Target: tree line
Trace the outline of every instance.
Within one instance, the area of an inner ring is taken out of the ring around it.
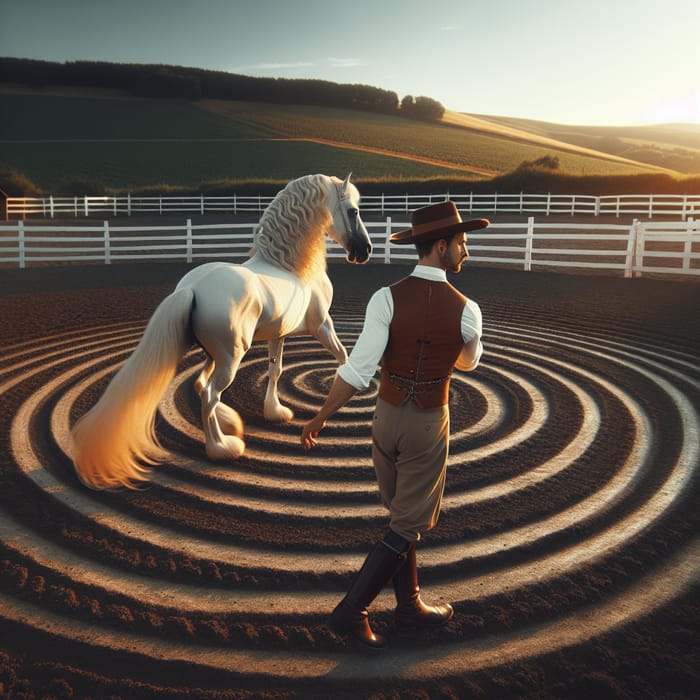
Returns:
[[[107,88],[127,91],[136,96],[158,98],[181,98],[194,101],[204,98],[227,100],[311,105],[362,110],[402,116],[413,119],[438,122],[446,111],[441,103],[429,97],[407,95],[400,102],[396,92],[361,84],[343,84],[313,79],[262,78],[224,72],[179,66],[80,61],[62,63],[0,56],[0,82],[25,84],[34,87],[61,85]]]

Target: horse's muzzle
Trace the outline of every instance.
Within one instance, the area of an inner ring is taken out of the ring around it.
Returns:
[[[372,245],[368,234],[364,230],[364,235],[358,230],[353,232],[346,249],[346,260],[350,263],[359,264],[363,264],[369,261],[372,251]]]
[[[372,247],[371,243],[360,246],[350,246],[346,254],[347,261],[354,264],[363,264],[369,261],[370,257],[371,257]]]

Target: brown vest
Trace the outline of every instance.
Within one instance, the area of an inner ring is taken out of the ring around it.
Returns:
[[[461,329],[461,317],[467,299],[449,283],[432,281],[413,276],[409,276],[390,287],[394,305],[394,312],[389,331],[389,339],[382,361],[379,397],[394,405],[400,405],[411,397],[420,408],[435,408],[448,403],[450,378],[455,364],[464,345]]]

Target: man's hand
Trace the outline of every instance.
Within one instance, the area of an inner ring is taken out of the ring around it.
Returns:
[[[301,443],[305,450],[309,450],[319,444],[316,439],[319,433],[326,425],[326,421],[322,419],[317,415],[303,426],[301,437]]]
[[[357,391],[357,389],[343,380],[337,373],[328,395],[323,405],[319,411],[303,428],[301,438],[301,444],[307,450],[317,446],[316,438],[321,430],[325,427],[327,419],[329,418],[349,400]]]

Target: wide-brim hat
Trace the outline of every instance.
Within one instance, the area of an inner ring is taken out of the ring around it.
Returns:
[[[390,242],[401,245],[427,242],[449,237],[456,233],[486,228],[491,222],[487,219],[482,218],[463,221],[453,201],[447,201],[420,208],[414,211],[411,218],[411,228],[399,231],[391,235]]]

